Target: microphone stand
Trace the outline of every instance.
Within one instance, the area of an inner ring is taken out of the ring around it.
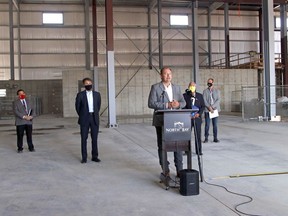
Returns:
[[[198,162],[199,171],[200,177],[200,181],[203,182],[203,172],[201,162],[200,153],[200,149],[198,141],[197,128],[197,127],[196,123],[195,118],[192,118],[193,123],[194,127],[195,144],[196,151]],[[196,99],[195,97],[191,97],[191,108],[193,107]]]
[[[191,119],[193,120],[194,127],[195,143],[196,151],[198,162],[199,171],[200,177],[200,181],[203,182],[203,173],[201,161],[200,154],[200,150],[198,140],[197,132],[197,128],[195,120],[195,118]],[[197,153],[198,151],[198,155]]]

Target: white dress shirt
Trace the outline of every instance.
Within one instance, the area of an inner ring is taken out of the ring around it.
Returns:
[[[164,85],[165,87],[165,89],[169,98],[169,101],[172,102],[173,100],[173,94],[171,82],[168,87]]]
[[[93,113],[94,112],[93,101],[93,92],[91,91],[86,91],[86,94],[88,102],[89,113]]]

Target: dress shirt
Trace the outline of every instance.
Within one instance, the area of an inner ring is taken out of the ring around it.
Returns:
[[[21,101],[27,113],[28,110],[27,109],[27,104],[25,99],[21,99]]]
[[[89,113],[93,113],[94,112],[93,101],[93,92],[91,91],[86,91],[86,94],[88,102]]]
[[[165,86],[165,89],[168,95],[170,103],[171,102],[173,101],[173,94],[172,87],[171,83],[167,86],[163,85]]]

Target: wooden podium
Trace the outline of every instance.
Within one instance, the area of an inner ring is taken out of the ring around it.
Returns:
[[[162,141],[162,166],[163,172],[160,176],[160,180],[165,184],[167,190],[169,189],[170,185],[169,186],[170,177],[164,174],[169,170],[166,170],[167,164],[167,152],[184,151],[187,153],[187,169],[192,169],[192,164],[191,141],[191,113],[196,111],[192,109],[186,109],[172,110],[166,109],[168,110],[158,110],[157,113],[163,113]]]

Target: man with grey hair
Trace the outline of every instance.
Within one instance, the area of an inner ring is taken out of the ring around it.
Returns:
[[[204,143],[207,143],[208,141],[209,132],[210,122],[210,118],[209,111],[212,115],[215,112],[219,112],[221,111],[220,106],[220,92],[218,89],[214,88],[214,79],[212,78],[210,78],[207,80],[207,84],[208,88],[203,91],[203,95],[205,106],[205,114],[204,112],[205,118],[205,135],[204,133],[205,138]],[[211,118],[213,127],[213,138],[214,136],[213,142],[219,143],[218,136],[218,130],[217,126],[218,122],[218,116]]]

